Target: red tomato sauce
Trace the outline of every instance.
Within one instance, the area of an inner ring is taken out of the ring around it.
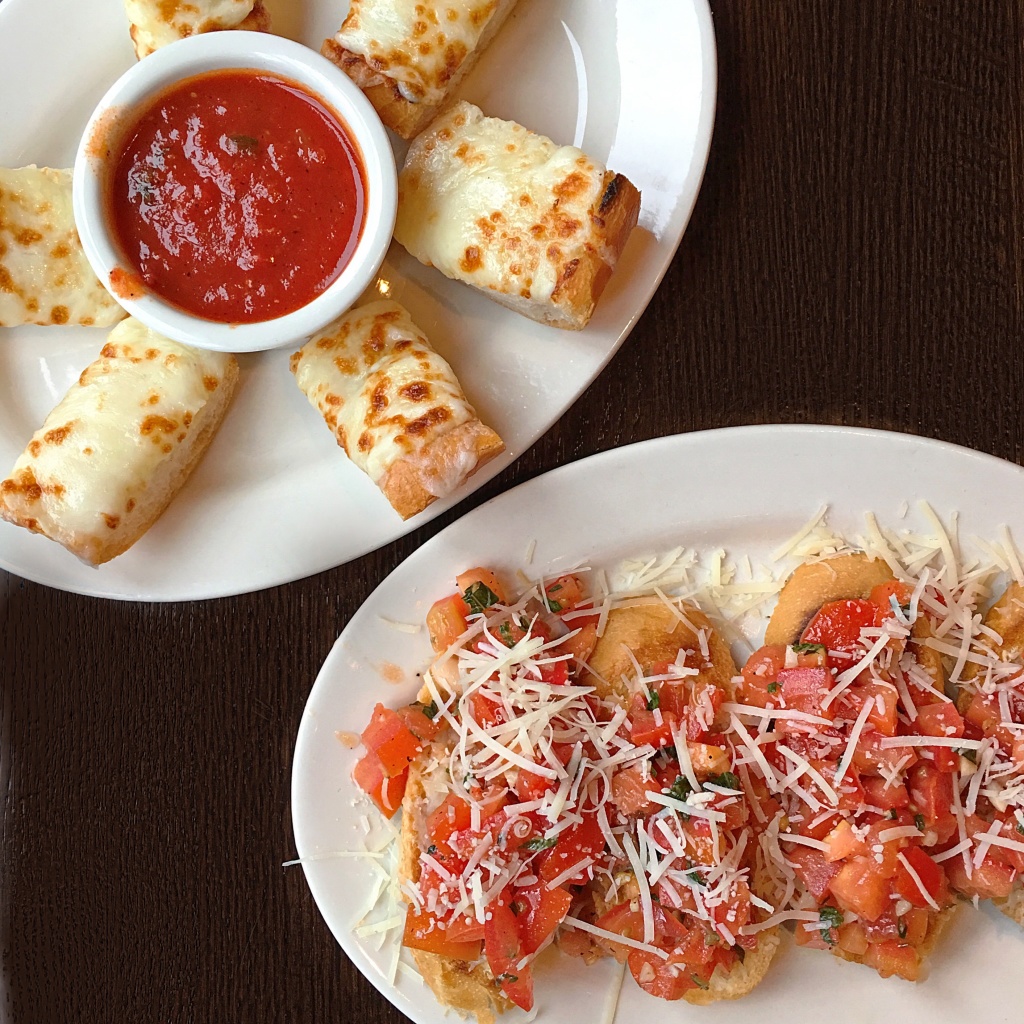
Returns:
[[[365,217],[365,183],[358,151],[336,116],[300,85],[269,73],[235,69],[205,73],[175,84],[153,101],[122,136],[109,189],[110,211],[117,239],[129,263],[152,292],[188,312],[215,322],[263,322],[296,311],[325,290],[342,273],[358,243]]]

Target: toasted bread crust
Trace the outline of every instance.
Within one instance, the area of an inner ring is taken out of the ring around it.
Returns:
[[[810,620],[823,604],[836,600],[866,598],[874,587],[892,580],[894,575],[886,563],[863,554],[850,554],[800,565],[791,575],[783,587],[766,630],[764,641],[766,645],[797,643]]]
[[[458,70],[447,83],[445,95],[438,104],[415,103],[403,96],[397,82],[371,67],[363,56],[349,51],[333,37],[325,39],[320,52],[354,81],[368,98],[384,124],[408,141],[426,128],[449,103],[457,87],[468,74],[509,15],[517,0],[500,0],[474,50],[467,54]]]
[[[231,357],[218,388],[194,419],[188,437],[161,466],[157,475],[152,479],[144,502],[137,506],[128,528],[117,531],[111,540],[105,540],[95,535],[65,528],[58,520],[48,520],[44,526],[38,518],[14,503],[8,503],[0,493],[0,518],[46,536],[62,546],[85,562],[98,566],[125,552],[148,531],[164,511],[198,464],[217,431],[231,401],[239,375],[238,362]]]
[[[655,604],[618,608],[609,614],[604,633],[589,659],[590,677],[582,681],[594,686],[602,697],[616,699],[625,704],[629,697],[628,678],[636,672],[630,652],[645,673],[657,662],[673,660],[680,649],[700,651],[699,631],[703,632],[709,653],[697,677],[702,683],[718,685],[732,700],[734,693],[733,678],[738,674],[729,647],[707,617],[696,608],[686,607],[683,613],[689,624],[683,622],[661,602]],[[727,972],[718,967],[712,976],[708,988],[688,990],[682,997],[693,1005],[706,1005],[722,1000],[736,999],[750,992],[763,979],[780,944],[779,929],[773,928],[760,933],[757,946]],[[755,880],[754,890],[768,899],[770,895]]]
[[[453,479],[452,468],[464,467],[472,460],[472,467],[467,473],[456,473],[460,484],[504,450],[504,443],[495,431],[478,420],[473,420],[459,426],[431,442],[415,460],[401,459],[394,463],[379,482],[381,489],[391,504],[405,520],[423,510],[439,497],[437,489],[431,490],[431,479],[444,480]]]
[[[418,969],[441,1006],[454,1008],[462,1014],[473,1013],[480,1024],[493,1024],[496,1015],[511,1007],[494,981],[485,960],[476,964],[420,950],[411,950]],[[426,766],[444,750],[443,742],[437,741],[425,748],[410,766],[410,774],[403,800],[398,869],[400,881],[417,882],[420,872],[420,836],[424,834],[428,800],[424,774]]]
[[[1012,581],[1002,596],[988,611],[984,620],[985,625],[1000,635],[1001,643],[992,648],[1002,661],[1024,662],[1024,586]],[[998,910],[1020,926],[1024,928],[1024,881],[1019,877],[1011,894],[1006,899],[995,899],[991,901]],[[962,684],[957,692],[957,705],[961,713],[965,712],[972,699],[972,691]],[[976,677],[980,671],[980,665],[968,662],[961,679],[966,682]]]

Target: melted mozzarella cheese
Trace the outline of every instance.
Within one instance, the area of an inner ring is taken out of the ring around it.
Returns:
[[[132,318],[115,327],[98,360],[90,364],[37,431],[18,460],[9,478],[0,483],[0,512],[54,538],[75,538],[87,545],[88,537],[107,544],[118,533],[130,534],[140,517],[152,511],[151,487],[162,466],[170,461],[189,437],[199,415],[223,381],[234,356],[189,348],[156,334]]]
[[[449,364],[435,352],[403,306],[386,299],[354,309],[312,339],[293,358],[292,368],[299,386],[323,416],[352,461],[378,483],[396,461],[403,459],[416,460],[434,439],[477,418]],[[446,463],[426,475],[439,494],[446,493],[476,466],[475,449],[456,465]]]
[[[170,3],[166,0],[125,0],[125,6],[137,55],[141,58],[164,45],[195,34],[216,30],[244,28],[266,28],[261,4],[254,0],[178,0]]]
[[[0,170],[0,328],[24,324],[110,326],[127,315],[94,275],[81,245],[72,214],[72,171],[32,167]]]
[[[547,303],[551,298],[566,266],[581,255],[592,228],[591,216],[601,202],[606,169],[573,146],[561,146],[515,123],[485,116],[477,107],[462,101],[431,125],[411,146],[399,182],[399,205],[394,237],[416,258],[450,277],[527,304]]]
[[[497,0],[447,0],[438,4],[421,0],[352,0],[349,13],[335,39],[345,49],[362,57],[373,70],[395,82],[407,101],[437,105],[443,99],[450,81],[457,75],[465,60],[476,48],[498,6]]]

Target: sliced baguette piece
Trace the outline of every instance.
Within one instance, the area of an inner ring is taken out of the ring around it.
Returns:
[[[471,285],[493,300],[539,322],[566,329],[580,330],[588,323],[639,216],[640,194],[627,178],[604,167],[573,146],[561,146],[513,122],[487,117],[474,105],[461,101],[450,108],[411,144],[399,180],[399,204],[394,238],[423,264],[435,267],[448,277]]]
[[[348,14],[337,35],[325,40],[320,52],[345,72],[364,92],[385,125],[405,139],[411,139],[429,125],[473,67],[515,6],[516,0],[446,0],[442,3],[419,0],[351,0]]]
[[[799,642],[810,621],[823,605],[832,601],[866,599],[874,588],[895,578],[890,567],[883,561],[858,552],[840,555],[798,566],[785,583],[766,629],[764,644],[792,645]],[[925,639],[933,634],[931,624],[927,616],[919,615],[912,626],[910,644],[919,663],[930,674],[933,687],[940,690],[944,688],[945,674],[939,653],[924,644]],[[923,965],[961,906],[955,904],[942,910],[931,919],[927,936],[919,948]],[[863,956],[849,953],[835,947],[831,951],[834,956],[849,962],[864,963]]]
[[[130,32],[137,58],[141,59],[168,43],[197,34],[221,30],[239,30],[270,31],[270,19],[262,0],[134,0],[125,0],[125,9],[129,22]]]
[[[609,613],[604,632],[588,660],[590,674],[583,681],[594,686],[602,697],[619,700],[624,706],[632,695],[628,680],[635,676],[636,664],[646,675],[658,662],[673,661],[680,650],[700,652],[705,645],[709,654],[702,662],[695,680],[719,687],[733,700],[735,693],[734,679],[738,674],[729,646],[705,614],[691,606],[685,606],[678,616],[661,602],[656,604],[618,608]],[[749,993],[763,980],[780,945],[780,935],[777,927],[760,932],[756,949],[747,952],[743,961],[727,972],[719,967],[712,976],[707,989],[690,989],[682,997],[691,1004],[702,1005],[739,998]],[[757,895],[773,903],[776,895],[766,874],[755,869],[752,888]]]
[[[0,483],[0,518],[51,538],[87,563],[99,565],[126,551],[152,526],[197,465],[223,419],[238,379],[238,365],[233,355],[199,350],[170,341],[130,317],[113,330],[98,359],[87,367],[26,446],[10,475]]]
[[[1016,663],[1024,673],[1024,586],[1016,582],[1011,582],[1004,593],[985,615],[984,625],[998,634],[1001,641],[997,644],[986,638],[985,644],[998,658],[1000,662]],[[1013,890],[1007,898],[991,900],[996,909],[1024,928],[1024,874],[1017,878]],[[977,688],[971,684],[984,672],[983,666],[969,661],[963,673],[957,696],[957,704],[961,713],[965,713]]]
[[[291,369],[301,390],[318,410],[351,461],[374,481],[405,520],[453,491],[505,448],[499,434],[482,423],[467,399],[450,365],[436,353],[405,307],[388,299],[355,308],[321,331],[291,357]]]
[[[501,1013],[512,1007],[495,982],[485,959],[473,964],[419,949],[410,949],[418,970],[442,1007],[455,1009],[460,1015],[474,1014],[479,1024],[494,1024],[496,1013]],[[446,745],[453,739],[443,734],[431,744],[425,747],[412,763],[402,806],[398,869],[400,883],[416,883],[420,875],[420,856],[424,851],[423,838],[426,834],[426,820],[441,798],[438,794],[447,788],[443,782],[438,785],[431,785],[431,770],[444,771]]]

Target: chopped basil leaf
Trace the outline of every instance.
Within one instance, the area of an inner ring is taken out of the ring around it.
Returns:
[[[660,696],[658,692],[651,692],[649,700],[647,702],[647,710],[652,711],[660,707]]]
[[[550,612],[557,613],[563,610],[563,605],[552,596],[562,589],[562,584],[555,583],[546,588],[544,596],[544,601],[545,605]]]
[[[672,786],[668,791],[668,795],[678,800],[683,801],[691,794],[693,790],[691,785],[688,780],[678,776]]]
[[[919,814],[915,814],[914,819],[915,825],[919,831],[924,832],[926,823],[923,815]]]
[[[684,877],[696,885],[702,887],[706,885],[706,880],[699,872],[697,869],[693,869],[685,872]]]
[[[509,647],[513,647],[515,643],[512,633],[510,624],[507,622],[502,622],[498,628],[498,632],[501,639],[504,644]]]
[[[556,838],[535,837],[526,841],[523,845],[524,849],[532,851],[539,851],[549,849],[556,845]]]
[[[428,719],[433,720],[438,713],[439,709],[435,701],[432,700],[430,704],[423,706],[423,713]]]
[[[678,760],[678,756],[677,751],[674,745],[667,745],[661,749],[660,753],[664,755],[671,760]]]
[[[830,945],[835,945],[836,938],[831,934],[833,930],[842,926],[844,919],[842,911],[832,906],[826,905],[819,908],[819,920],[822,927],[821,933],[824,940]]]
[[[1016,826],[1016,830],[1019,834],[1024,835],[1024,824],[1018,823]]]
[[[977,752],[970,749],[959,749],[958,753],[974,764],[977,764]]]
[[[437,849],[436,845],[432,844],[427,848],[426,853],[429,855],[433,855],[437,853]]]
[[[906,920],[900,916],[897,923],[897,929],[899,938],[906,938],[907,930]]]
[[[733,772],[725,772],[719,775],[710,777],[707,782],[725,789],[740,791],[741,787],[738,777]]]
[[[691,973],[691,978],[694,983],[701,989],[706,990],[709,988],[709,982],[702,980],[696,973]]]
[[[767,689],[768,693],[773,694],[777,693],[779,689],[779,685],[776,681],[768,684]]]
[[[507,972],[499,975],[496,980],[498,983],[513,982],[519,981],[517,976]]]
[[[487,608],[499,603],[499,598],[482,582],[478,581],[467,588],[463,594],[463,598],[469,607],[471,614],[480,614]]]
[[[800,642],[792,645],[792,650],[798,654],[804,653],[809,654],[818,654],[826,652],[823,644],[810,642]]]
[[[890,820],[896,820],[898,817],[898,811],[895,809],[891,809],[886,813],[886,817]]]

